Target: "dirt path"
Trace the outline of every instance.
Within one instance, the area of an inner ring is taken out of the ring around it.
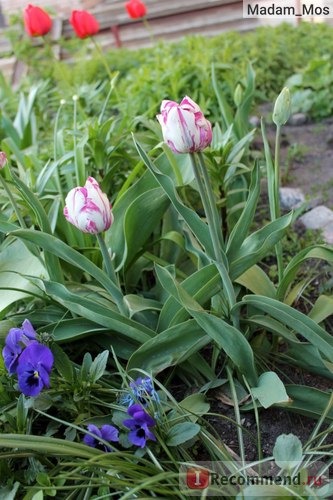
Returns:
[[[300,125],[287,125],[282,128],[281,157],[282,186],[295,187],[302,189],[306,197],[316,200],[316,205],[322,204],[333,210],[333,118],[329,118],[318,122],[310,122]],[[275,133],[275,126],[267,126],[270,144],[274,147]],[[268,117],[267,110],[264,115]]]

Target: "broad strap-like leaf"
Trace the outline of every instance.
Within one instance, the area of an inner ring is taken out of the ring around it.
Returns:
[[[268,251],[283,237],[292,220],[292,214],[288,214],[268,224],[264,227],[253,233],[246,238],[240,248],[233,253],[228,255],[230,266],[230,275],[233,281],[237,278],[267,255]]]
[[[160,172],[152,162],[138,142],[135,140],[135,145],[141,158],[158,183],[162,188],[179,214],[185,221],[198,242],[204,247],[209,256],[214,257],[214,252],[209,232],[208,225],[203,221],[200,218],[194,211],[183,204],[178,195],[174,184],[171,178]]]
[[[165,330],[147,341],[133,353],[129,360],[127,367],[128,370],[139,368],[144,370],[149,373],[156,374],[165,369],[183,362],[210,342],[210,338],[195,321],[191,319],[173,326]]]
[[[59,239],[49,234],[38,231],[30,230],[17,230],[11,233],[12,235],[24,240],[30,241],[43,248],[43,249],[86,272],[96,279],[110,294],[113,299],[119,299],[120,292],[116,286],[108,276],[97,266],[86,257],[75,250]]]
[[[251,180],[248,197],[244,208],[228,239],[227,246],[227,255],[233,256],[235,252],[239,249],[246,238],[254,217],[260,193],[260,175],[259,164],[256,163],[251,174]]]
[[[48,295],[71,311],[98,324],[108,328],[110,332],[115,331],[120,333],[126,338],[132,339],[139,344],[143,343],[156,334],[154,331],[143,325],[122,315],[112,308],[111,303],[109,308],[89,298],[89,295],[85,296],[71,291],[62,284],[44,280],[38,280],[42,289]],[[33,281],[37,284],[37,280]]]
[[[254,361],[253,351],[245,336],[236,328],[218,317],[203,310],[200,305],[172,276],[167,269],[156,266],[156,272],[159,280],[163,286],[187,311],[195,320],[202,329],[226,354],[232,361],[237,368],[249,381],[250,385],[256,385],[257,377]]]
[[[277,296],[282,300],[283,300],[287,292],[289,286],[293,281],[301,265],[308,259],[312,258],[325,260],[329,262],[333,262],[333,248],[325,245],[313,245],[301,251],[294,257],[291,260],[287,266],[283,274],[283,277],[277,291]]]
[[[242,303],[250,305],[261,311],[263,311],[280,322],[304,337],[313,345],[329,360],[333,360],[333,337],[308,316],[277,300],[268,297],[253,295],[248,295],[243,298]]]
[[[192,274],[182,282],[182,288],[189,294],[200,304],[205,304],[210,298],[221,290],[221,279],[218,270],[214,264],[209,264]],[[166,301],[161,311],[158,324],[158,331],[162,331],[174,324],[184,322],[189,316],[189,315],[185,308],[171,295]]]

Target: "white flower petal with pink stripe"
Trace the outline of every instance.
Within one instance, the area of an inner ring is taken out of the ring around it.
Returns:
[[[92,177],[88,177],[84,187],[78,187],[71,190],[68,194],[65,201],[64,215],[67,220],[83,232],[95,234],[105,231],[111,226],[113,219],[112,208],[106,194],[102,192],[97,181]]]
[[[173,101],[167,100],[163,100],[161,106],[161,113],[156,116],[161,126],[164,140],[173,152],[177,153],[191,153],[201,151],[207,147],[212,142],[212,128],[210,123],[204,116],[199,106],[190,98],[186,96],[179,104]]]

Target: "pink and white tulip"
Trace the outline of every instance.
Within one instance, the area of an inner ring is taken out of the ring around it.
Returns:
[[[157,118],[161,126],[164,140],[173,152],[178,153],[191,153],[201,151],[211,144],[212,138],[212,129],[211,124],[204,116],[199,106],[190,98],[187,96],[183,98],[180,104],[169,100],[163,100],[161,106],[160,113]]]
[[[5,153],[6,152],[0,151],[0,169],[4,168],[6,166],[7,162],[7,157]]]
[[[92,177],[88,177],[84,187],[77,187],[71,190],[68,194],[65,201],[64,215],[67,220],[83,232],[94,234],[100,233],[109,229],[113,221],[112,207],[108,199],[106,194],[102,192],[97,181]]]

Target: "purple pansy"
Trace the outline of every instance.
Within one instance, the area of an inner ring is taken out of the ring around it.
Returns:
[[[37,396],[44,387],[49,387],[50,374],[54,360],[52,352],[48,347],[38,343],[37,341],[27,346],[20,355],[17,368],[18,382],[19,387],[22,393],[27,396]]]
[[[86,445],[100,449],[103,451],[108,452],[112,451],[112,448],[100,440],[103,440],[109,442],[119,442],[119,434],[118,429],[110,425],[104,425],[100,428],[93,424],[88,424],[88,431],[94,434],[93,436],[87,434],[83,439],[83,441]]]
[[[128,436],[129,441],[134,445],[143,448],[146,446],[146,441],[151,440],[156,441],[155,435],[151,432],[149,428],[155,426],[156,424],[155,420],[138,404],[134,404],[128,408],[127,413],[133,418],[129,419],[125,419],[123,422],[123,425],[130,429]]]
[[[12,328],[10,329],[5,341],[5,345],[2,352],[3,357],[5,366],[8,371],[12,376],[17,370],[19,357],[25,347],[32,343],[37,343],[36,337],[36,333],[30,321],[26,319],[23,323],[21,328]]]

